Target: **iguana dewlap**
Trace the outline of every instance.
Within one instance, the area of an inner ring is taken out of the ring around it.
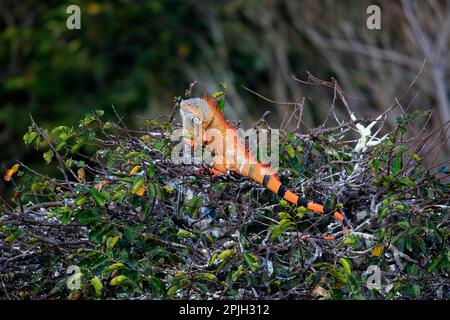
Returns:
[[[281,182],[273,169],[257,161],[252,153],[247,151],[244,145],[240,140],[236,131],[225,119],[222,113],[217,107],[215,103],[212,99],[205,96],[204,98],[193,98],[181,101],[180,106],[180,112],[182,120],[183,130],[183,135],[185,142],[194,147],[200,143],[205,146],[214,155],[214,165],[215,173],[225,173],[233,171],[239,174],[250,178],[291,203],[297,205],[306,207],[308,210],[332,215],[344,225],[343,233],[346,232],[348,224],[344,215],[334,209],[328,208],[316,203],[308,201],[292,192],[285,186]],[[209,131],[213,133],[214,138],[210,139]],[[235,159],[233,162],[228,159]]]

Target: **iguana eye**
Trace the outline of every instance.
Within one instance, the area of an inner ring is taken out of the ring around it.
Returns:
[[[200,124],[200,119],[198,117],[194,116],[195,117],[191,117],[193,118],[191,119],[194,124]]]

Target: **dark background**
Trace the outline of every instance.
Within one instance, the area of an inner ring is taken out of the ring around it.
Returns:
[[[75,126],[82,115],[95,109],[102,109],[111,116],[113,104],[129,124],[138,126],[144,117],[171,113],[174,96],[182,96],[189,83],[197,79],[195,94],[216,92],[219,82],[226,82],[229,103],[225,111],[228,118],[242,120],[245,126],[251,126],[267,110],[272,111],[268,119],[274,127],[280,124],[288,107],[271,104],[243,89],[243,85],[269,98],[280,101],[297,101],[306,97],[304,120],[308,124],[303,129],[320,125],[330,109],[333,96],[332,91],[300,84],[292,79],[292,74],[306,80],[306,71],[324,80],[336,78],[347,93],[352,110],[360,117],[374,118],[391,105],[406,91],[424,65],[419,77],[403,102],[407,109],[433,112],[429,128],[442,126],[450,119],[449,94],[449,63],[450,3],[446,1],[332,1],[323,0],[287,1],[268,0],[194,1],[14,1],[0,0],[0,168],[2,172],[19,160],[46,171],[40,154],[24,145],[22,138],[30,123],[29,114],[44,128],[59,125]],[[369,30],[366,26],[366,7],[377,3],[381,8],[381,30]],[[81,30],[70,30],[66,27],[67,7],[75,3],[81,7]],[[386,130],[395,126],[396,117],[402,113],[398,107],[388,116]],[[449,143],[444,141],[438,161],[448,160]],[[347,121],[349,116],[340,104],[337,108],[338,116]]]

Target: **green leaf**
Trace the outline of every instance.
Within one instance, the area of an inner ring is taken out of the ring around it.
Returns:
[[[116,235],[118,236],[110,237],[108,238],[107,243],[107,248],[110,250],[115,247],[115,246],[120,238],[120,235]]]
[[[135,241],[140,232],[140,227],[138,226],[131,227],[130,225],[130,227],[126,227],[123,231],[123,232],[125,239],[131,242]]]
[[[198,282],[194,284],[195,287],[203,293],[206,294],[208,292],[208,288],[205,284]]]
[[[291,158],[294,158],[295,156],[295,151],[291,145],[286,145],[286,151]]]
[[[87,225],[97,220],[98,218],[98,212],[97,210],[87,209],[88,210],[83,210],[78,213],[77,218],[78,222],[83,225]]]
[[[432,258],[430,262],[426,267],[426,268],[428,272],[434,272],[436,267],[442,259],[442,256],[436,256]]]
[[[351,275],[352,274],[351,267],[349,261],[345,258],[340,258],[340,261],[345,271],[348,275]]]
[[[24,139],[25,144],[31,144],[35,139],[38,135],[38,133],[33,131],[30,131],[23,136],[23,141]]]
[[[99,279],[95,277],[90,280],[91,285],[94,287],[95,293],[98,296],[100,296],[102,292],[103,286],[103,285]]]
[[[89,189],[89,191],[94,199],[94,200],[98,206],[104,207],[106,201],[105,200],[100,192],[101,191],[99,191],[95,189]]]
[[[406,249],[410,251],[411,253],[413,250],[413,238],[409,236],[405,238],[407,239],[406,240],[405,245]]]
[[[270,229],[271,237],[271,239],[272,241],[279,237],[282,234],[283,230],[280,226],[272,225]]]
[[[422,160],[420,156],[418,154],[414,153],[413,153],[409,155],[411,158],[418,162]]]
[[[343,273],[342,271],[331,269],[330,272],[333,277],[340,282],[345,283],[347,282],[347,278],[346,277]]]
[[[235,251],[231,249],[226,249],[220,253],[217,258],[219,259],[217,260],[223,260],[235,254]]]
[[[111,271],[125,267],[125,265],[123,263],[119,262],[115,263],[114,263],[108,266],[105,270],[105,272]]]
[[[6,243],[7,242],[11,242],[17,238],[17,234],[15,233],[13,233],[11,234],[5,238]]]
[[[123,202],[127,195],[127,192],[125,191],[121,191],[117,193],[116,193],[112,196],[112,200],[117,201],[120,203],[124,203]]]
[[[51,149],[49,150],[43,154],[43,157],[47,164],[51,164],[50,163],[52,159],[54,154],[52,150]]]
[[[194,238],[195,236],[194,234],[186,230],[182,229],[180,229],[177,234],[178,237],[181,238]]]
[[[214,262],[217,258],[218,257],[218,253],[214,253],[209,260],[208,265],[209,268]]]
[[[355,237],[351,236],[353,235],[348,235],[344,238],[343,243],[345,245],[351,245],[355,243],[356,241]]]
[[[379,173],[380,169],[379,165],[379,161],[377,159],[373,159],[371,162],[371,164],[375,172],[375,173]]]
[[[413,298],[417,299],[420,298],[421,291],[419,285],[415,283],[410,283],[410,284],[403,286],[402,290],[405,294],[409,295]]]
[[[232,203],[231,202],[228,206],[228,211],[231,213],[235,213],[237,208],[236,209],[236,204]]]
[[[178,285],[173,285],[173,286],[169,288],[167,292],[167,296],[170,297],[176,294],[176,293],[180,288],[180,286]]]
[[[415,184],[416,183],[412,180],[408,178],[403,178],[399,179],[399,182],[404,185],[409,186],[414,186]]]
[[[280,227],[281,227],[285,230],[287,230],[289,227],[294,225],[294,223],[289,219],[281,219],[279,222]]]
[[[416,284],[413,284],[412,286],[412,290],[414,298],[416,298],[416,299],[420,297],[421,291],[420,286]]]
[[[147,278],[155,293],[157,297],[162,297],[165,293],[165,287],[164,282],[160,279],[152,275],[148,275]]]
[[[291,219],[291,215],[289,213],[285,212],[279,212],[278,215],[280,218],[281,219]]]
[[[409,222],[405,219],[402,220],[397,223],[398,226],[405,228],[403,229],[408,229],[410,225],[409,226]]]
[[[394,175],[398,174],[401,171],[402,159],[401,157],[396,157],[394,160],[391,170]]]
[[[89,239],[94,242],[98,242],[102,241],[103,237],[107,235],[111,230],[112,226],[108,223],[105,223],[101,224],[96,224],[95,227],[92,228],[89,234]]]
[[[112,286],[116,286],[121,284],[129,280],[129,278],[123,275],[120,275],[115,277],[110,281],[110,285]]]
[[[301,206],[297,208],[296,209],[296,218],[301,219],[302,219],[305,214],[308,210],[305,207]]]
[[[141,154],[141,153],[136,151],[132,151],[127,153],[123,156],[127,159],[132,158],[133,158]]]
[[[280,206],[285,207],[289,207],[289,203],[285,200],[283,199],[279,201]]]
[[[139,188],[143,185],[144,181],[140,178],[133,184],[131,192],[133,194],[135,194]]]
[[[398,155],[403,153],[408,149],[404,146],[398,146],[395,151],[394,154],[394,155]]]
[[[244,253],[243,256],[244,260],[250,269],[251,271],[255,271],[259,266],[257,262],[258,261],[258,257],[250,253]]]
[[[83,206],[87,201],[88,203],[88,199],[85,197],[81,197],[83,198],[78,199],[75,204],[78,206]]]
[[[198,273],[198,278],[203,279],[205,279],[209,281],[216,281],[217,279],[216,275],[211,273],[200,273],[199,275]]]
[[[70,151],[72,154],[77,152],[84,144],[84,142],[83,141],[79,141],[72,146]]]
[[[150,178],[156,177],[155,176],[155,166],[153,162],[151,162],[148,164],[148,168],[147,173]]]
[[[241,264],[236,271],[232,273],[231,278],[234,283],[239,277],[245,273],[244,270],[243,266]]]

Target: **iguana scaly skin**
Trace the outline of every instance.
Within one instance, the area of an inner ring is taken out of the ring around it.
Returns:
[[[272,168],[257,161],[254,155],[248,151],[238,137],[236,130],[225,119],[222,113],[217,107],[215,102],[210,98],[206,96],[202,98],[191,98],[186,100],[182,100],[180,104],[180,112],[182,120],[183,130],[183,136],[186,143],[193,147],[197,147],[199,143],[205,146],[214,156],[214,169],[213,171],[215,175],[228,172],[233,171],[243,176],[250,178],[291,203],[297,205],[306,207],[310,211],[322,213],[331,215],[343,224],[343,235],[347,232],[348,223],[344,215],[335,210],[313,202],[310,202],[292,192],[285,186],[280,181],[274,170]],[[213,141],[206,135],[201,133],[207,133],[212,131],[220,133],[219,137],[215,135]],[[332,240],[336,236],[326,236],[326,240]],[[236,159],[233,161],[226,161],[229,159]]]

